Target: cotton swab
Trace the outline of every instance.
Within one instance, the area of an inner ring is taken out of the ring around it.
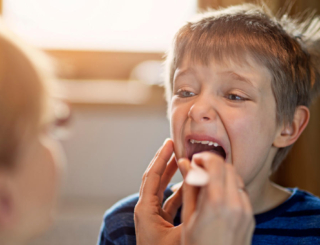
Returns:
[[[185,180],[187,184],[195,186],[205,186],[209,181],[209,175],[204,169],[200,167],[192,161],[191,164],[191,168],[188,173]]]

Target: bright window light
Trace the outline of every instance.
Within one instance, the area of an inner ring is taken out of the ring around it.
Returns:
[[[174,34],[182,24],[186,22],[190,17],[196,13],[197,0],[53,0],[3,0],[3,18],[7,25],[17,34],[34,45],[42,48],[55,49],[78,49],[101,50],[148,51],[158,51],[162,52],[166,50],[170,44]]]

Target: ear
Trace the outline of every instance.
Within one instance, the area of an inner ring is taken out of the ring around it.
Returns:
[[[13,199],[14,194],[12,190],[13,189],[11,184],[10,177],[10,176],[6,170],[0,169],[0,231],[4,229],[8,228],[13,224],[14,220],[14,197]]]
[[[282,148],[290,145],[294,143],[299,137],[303,131],[306,127],[309,121],[310,115],[309,109],[305,106],[298,106],[295,111],[293,121],[290,123],[283,124],[280,129],[276,136],[276,137],[273,143],[273,146],[280,148]]]

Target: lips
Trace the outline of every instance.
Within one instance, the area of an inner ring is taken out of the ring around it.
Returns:
[[[225,149],[220,142],[220,141],[212,137],[204,135],[190,135],[186,137],[185,147],[187,156],[189,160],[191,160],[194,154],[206,151],[214,153],[226,159],[226,151]]]

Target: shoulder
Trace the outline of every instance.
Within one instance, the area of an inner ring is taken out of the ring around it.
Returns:
[[[300,209],[311,210],[320,210],[320,198],[306,191],[300,190],[296,188],[292,190],[294,191],[298,201],[296,207],[296,208]]]
[[[287,228],[291,227],[297,229],[312,229],[316,228],[320,233],[320,198],[308,192],[301,190],[297,188],[292,188],[292,196],[283,204],[274,210],[272,211],[276,218],[276,219],[272,221],[277,221],[277,225],[283,225],[282,229],[283,228]]]
[[[137,203],[139,198],[139,194],[137,193],[134,194],[122,199],[116,203],[110,208],[105,212],[104,218],[105,222],[107,220],[113,219],[118,216],[122,216],[124,214],[133,214],[135,206]]]
[[[113,244],[135,244],[135,239],[134,216],[134,210],[135,206],[138,201],[139,197],[138,192],[125,198],[121,200],[116,203],[109,209],[105,213],[103,223],[101,229],[100,236],[98,244],[100,245]]]
[[[287,203],[290,204],[285,211],[281,216],[283,217],[302,218],[307,219],[311,219],[315,218],[319,222],[315,222],[318,223],[320,228],[320,198],[306,191],[298,189],[299,188],[295,188],[290,190],[293,192],[293,193],[291,197]]]
[[[308,229],[312,228],[317,229],[320,235],[320,198],[308,192],[296,188],[293,189],[295,200],[294,204],[284,213],[282,215],[283,218],[289,218],[297,223],[302,228]]]
[[[276,208],[265,213],[256,216],[256,227],[253,238],[252,244],[307,244],[320,244],[320,199],[317,197],[305,191],[296,188],[291,189],[292,193],[291,197],[287,201]]]
[[[137,193],[124,198],[116,203],[109,209],[105,212],[104,219],[102,224],[99,238],[98,245],[110,245],[115,244],[128,245],[132,245],[136,244],[135,230],[134,219],[134,210],[137,203],[139,199],[139,194]],[[169,185],[164,192],[164,198],[163,202],[173,193],[170,189],[171,185]]]

